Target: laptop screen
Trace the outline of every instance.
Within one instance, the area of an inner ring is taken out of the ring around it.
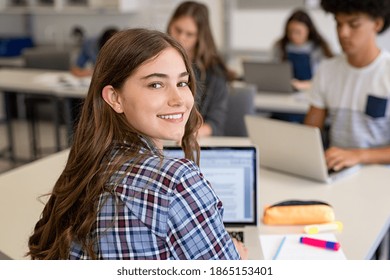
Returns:
[[[215,191],[217,195],[224,205],[224,214],[223,218],[225,225],[256,225],[257,217],[256,201],[257,195],[257,159],[256,148],[252,146],[246,147],[201,147],[200,162],[200,169]],[[163,149],[166,156],[181,158],[184,156],[183,151],[178,147],[167,147]]]

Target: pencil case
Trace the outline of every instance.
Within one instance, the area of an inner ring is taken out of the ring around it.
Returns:
[[[287,200],[265,207],[263,217],[263,223],[270,225],[301,225],[312,224],[327,223],[335,221],[335,215],[332,206],[325,202],[320,201],[306,200]]]

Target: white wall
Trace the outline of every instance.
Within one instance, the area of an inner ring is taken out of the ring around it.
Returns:
[[[234,49],[245,50],[249,50],[268,51],[272,48],[272,44],[282,35],[285,22],[293,9],[258,9],[260,10],[237,10],[232,13],[231,26],[231,39],[230,44]],[[337,53],[341,51],[338,41],[336,30],[335,21],[333,15],[325,12],[320,9],[309,9],[308,11],[319,31],[329,43],[333,51]],[[390,29],[378,36],[378,42],[379,46],[390,51]]]
[[[37,44],[54,44],[58,46],[62,46],[71,42],[71,31],[74,26],[81,26],[86,32],[86,37],[97,36],[106,27],[111,26],[115,26],[119,28],[127,28],[136,25],[140,20],[136,14],[132,15],[86,15],[82,16],[78,15],[50,15],[46,14],[34,17],[33,24],[33,36]]]
[[[378,45],[382,48],[387,50],[390,51],[390,28],[388,28],[384,33],[379,35],[378,38]]]
[[[260,10],[240,10],[233,12],[231,39],[232,48],[246,50],[252,50],[269,51],[274,43],[282,36],[285,23],[292,10],[290,9],[264,9]],[[331,46],[334,51],[339,51],[339,48],[336,33],[334,26],[334,18],[328,14],[326,14],[321,10],[310,10],[309,13],[319,31],[325,38]]]
[[[32,17],[33,36],[38,44],[55,44],[60,45],[70,43],[71,38],[70,33],[72,29],[75,25],[81,25],[86,31],[88,36],[97,36],[105,27],[114,25],[120,28],[143,27],[154,28],[165,32],[168,20],[176,7],[181,1],[179,0],[144,0],[140,2],[140,9],[137,13],[123,14],[78,14],[74,15],[68,14],[44,14]],[[222,14],[222,0],[206,0],[201,2],[205,3],[209,8],[211,16],[212,27],[218,47],[221,45],[223,38],[223,23],[221,22]]]
[[[202,2],[208,6],[210,14],[210,22],[214,38],[218,47],[221,48],[223,47],[224,37],[224,12],[223,5],[225,1],[223,0],[204,0],[200,2]]]
[[[20,15],[10,14],[0,14],[0,36],[22,36],[26,35],[25,20],[24,16]]]
[[[156,28],[162,30],[160,21],[165,19],[160,16],[166,14],[167,6],[173,5],[179,1],[171,0],[156,1],[152,0],[141,0],[139,11],[132,13],[119,14],[107,13],[94,14],[90,13],[70,14],[44,14],[37,16],[33,16],[32,22],[33,30],[33,35],[38,43],[43,44],[48,44],[53,43],[61,45],[71,42],[70,34],[73,27],[77,25],[82,27],[86,32],[86,36],[90,37],[99,35],[103,29],[109,26],[115,26],[121,29],[127,28],[138,27]]]

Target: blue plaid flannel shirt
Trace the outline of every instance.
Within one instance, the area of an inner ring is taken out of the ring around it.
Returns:
[[[98,214],[95,228],[90,237],[96,240],[95,249],[98,259],[240,259],[239,255],[229,235],[225,229],[222,221],[223,211],[222,203],[218,198],[208,182],[201,173],[197,165],[191,161],[183,159],[164,158],[161,164],[161,159],[157,156],[151,156],[131,167],[132,161],[126,162],[118,172],[111,177],[110,184],[114,186],[114,193],[103,193],[100,197]],[[91,259],[78,242],[72,241],[69,259]],[[120,148],[114,150],[113,159],[116,153],[120,153]],[[123,178],[118,185],[118,178]]]

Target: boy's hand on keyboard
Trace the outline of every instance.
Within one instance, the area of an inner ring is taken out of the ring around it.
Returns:
[[[343,149],[336,147],[331,147],[325,151],[325,158],[327,163],[328,169],[332,169],[336,171],[338,171],[342,169],[343,168],[352,166],[361,163],[362,154],[361,150],[353,149]]]
[[[234,238],[232,238],[232,240],[242,260],[247,260],[248,258],[248,250],[243,243]]]

